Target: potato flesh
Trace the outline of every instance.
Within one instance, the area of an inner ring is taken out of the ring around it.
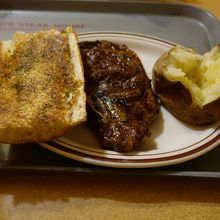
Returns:
[[[207,53],[202,56],[196,53],[193,49],[185,48],[177,46],[170,51],[168,60],[164,71],[164,75],[169,81],[176,82],[181,82],[184,87],[190,91],[192,99],[192,105],[201,107],[216,100],[220,97],[220,46],[214,47],[211,51]]]
[[[200,67],[200,71],[203,73],[204,79],[202,82],[201,89],[202,87],[204,98],[205,96],[205,103],[209,103],[219,98],[220,96],[220,46],[216,46],[210,53],[206,53],[204,56],[204,59]]]

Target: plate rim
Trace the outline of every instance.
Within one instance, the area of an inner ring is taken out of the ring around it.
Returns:
[[[179,149],[165,152],[161,153],[154,153],[146,155],[135,155],[137,157],[144,157],[149,156],[162,155],[171,154],[175,152],[183,151],[187,149],[189,149],[201,143],[202,145],[207,144],[207,142],[206,142],[203,144],[203,142],[214,136],[215,139],[217,135],[218,137],[218,130],[220,129],[220,125],[219,125],[210,133],[206,136],[192,144]],[[80,150],[86,151],[96,154],[100,154],[107,153],[108,155],[115,156],[121,156],[121,154],[122,153],[109,150],[101,149],[97,149],[100,151],[95,151],[95,149],[88,150],[84,148],[79,145],[70,143],[60,140],[60,138],[57,139],[52,141],[62,146],[66,145],[66,147],[72,149],[72,148],[76,148]],[[122,156],[134,157],[134,155],[130,155],[132,152],[128,152],[127,154],[126,152],[122,154],[124,155]],[[215,137],[214,135],[217,133],[217,134]],[[139,153],[137,151],[133,151],[135,152]],[[112,151],[112,154],[109,154],[109,152],[111,153]],[[195,149],[194,147],[192,150]],[[210,142],[212,139],[209,141]],[[65,139],[67,139],[66,137]]]
[[[89,164],[102,166],[106,167],[125,168],[148,168],[159,167],[177,164],[185,162],[198,157],[206,153],[216,147],[220,142],[220,134],[218,134],[215,138],[210,141],[214,143],[212,143],[206,147],[207,144],[201,146],[197,148],[187,152],[180,154],[163,158],[158,158],[158,162],[157,160],[156,162],[157,158],[149,159],[143,159],[143,162],[141,159],[137,160],[131,160],[133,159],[128,160],[124,159],[116,159],[93,156],[86,154],[74,150],[57,144],[57,146],[52,146],[52,144],[48,143],[41,143],[40,145],[45,148],[55,153],[59,154],[68,158],[72,159]],[[56,145],[55,141],[52,143]],[[195,153],[190,153],[193,152]]]
[[[163,44],[165,47],[168,43],[170,47],[171,46],[174,46],[179,45],[179,44],[162,38],[150,35],[143,34],[139,33],[132,32],[116,31],[93,31],[89,32],[82,32],[77,34],[79,42],[85,35],[85,37],[93,35],[106,35],[108,36],[113,35],[113,36],[115,35],[135,37],[141,39],[146,38],[150,40],[158,42],[158,41],[163,43]]]

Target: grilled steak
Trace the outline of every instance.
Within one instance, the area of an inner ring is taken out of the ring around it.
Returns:
[[[159,106],[152,91],[150,81],[147,77],[141,62],[135,53],[129,49],[124,45],[119,45],[106,41],[101,41],[89,42],[85,41],[80,43],[80,48],[84,67],[86,84],[85,87],[87,95],[88,115],[88,119],[90,123],[94,124],[98,131],[102,147],[116,151],[127,152],[133,150],[134,146],[138,145],[145,135],[150,136],[149,127],[157,116],[159,110]]]

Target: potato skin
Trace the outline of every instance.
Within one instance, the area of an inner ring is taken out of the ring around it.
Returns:
[[[161,102],[170,112],[178,118],[186,122],[197,125],[200,125],[212,123],[220,119],[220,98],[206,105],[201,108],[197,106],[192,106],[192,99],[189,90],[184,87],[180,82],[172,82],[167,79],[164,75],[164,69],[168,61],[169,53],[168,51],[158,59],[153,68],[152,80],[153,84],[154,90]]]

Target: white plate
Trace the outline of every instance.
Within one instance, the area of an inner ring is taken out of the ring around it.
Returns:
[[[208,126],[193,126],[178,120],[165,109],[161,106],[161,111],[158,118],[151,128],[152,137],[145,138],[141,144],[133,152],[127,153],[118,153],[113,151],[105,150],[101,148],[96,137],[90,129],[86,125],[86,123],[71,130],[68,134],[63,137],[48,143],[40,144],[50,150],[66,157],[90,164],[112,167],[132,168],[156,167],[180,163],[195,158],[207,152],[212,149],[220,143],[220,121]],[[157,38],[130,33],[108,32],[97,32],[95,33],[85,33],[79,35],[79,40],[84,41],[88,40],[93,41],[100,39],[107,40],[117,43],[126,45],[137,53],[143,64],[149,78],[151,78],[151,74],[152,68],[156,60],[165,52],[176,44]]]

